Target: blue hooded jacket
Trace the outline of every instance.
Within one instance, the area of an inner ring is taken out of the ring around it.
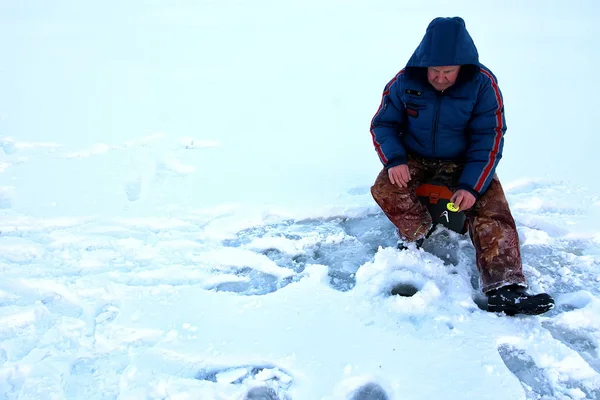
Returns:
[[[387,168],[407,163],[407,158],[410,154],[429,159],[458,161],[465,164],[460,178],[458,188],[468,190],[477,197],[485,192],[494,176],[496,167],[502,155],[504,135],[506,128],[502,95],[496,78],[491,71],[480,63],[476,47],[466,28],[464,20],[458,17],[448,18],[436,18],[429,25],[421,42],[406,65],[385,87],[380,106],[372,120],[370,130],[375,148],[382,163]],[[461,69],[454,85],[440,93],[427,80],[427,67],[461,65]]]

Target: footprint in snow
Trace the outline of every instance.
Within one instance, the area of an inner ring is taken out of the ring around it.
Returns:
[[[83,309],[72,301],[58,294],[54,294],[44,298],[40,300],[40,303],[44,305],[51,313],[60,314],[58,315],[74,318],[79,318],[83,313]]]
[[[388,400],[389,398],[387,394],[383,388],[375,383],[367,383],[356,390],[350,398],[350,400]]]
[[[0,188],[0,209],[8,209],[12,208],[14,195],[14,190],[11,188]]]
[[[134,202],[139,200],[141,196],[142,188],[143,181],[141,176],[135,176],[129,180],[124,183],[124,190],[127,200],[131,202]]]
[[[276,393],[274,389],[268,387],[260,386],[261,387],[256,387],[249,390],[243,400],[280,400]]]
[[[519,379],[527,394],[527,399],[556,399],[552,385],[547,378],[544,370],[536,365],[532,358],[523,350],[509,345],[503,344],[498,349],[500,355],[508,369]]]
[[[274,292],[286,286],[297,278],[292,277],[279,279],[274,275],[255,270],[255,268],[247,267],[236,270],[235,275],[239,278],[243,279],[229,282],[221,282],[214,287],[214,290],[224,292],[231,292],[246,296],[265,295]]]
[[[347,191],[348,194],[353,196],[357,196],[366,195],[370,193],[370,187],[368,186],[357,186],[349,189]]]
[[[558,383],[551,383],[548,377],[556,374],[552,371],[548,371],[538,366],[530,355],[523,350],[503,343],[498,349],[499,353],[508,369],[519,379],[525,391],[527,399],[545,400],[568,399],[572,399],[571,393],[579,393],[577,398],[594,399],[600,399],[600,389],[591,385],[587,382],[578,381],[571,378],[564,379],[560,379]]]
[[[551,334],[553,338],[559,341],[579,354],[596,372],[600,373],[600,360],[597,356],[598,349],[594,341],[595,341],[593,333],[587,332],[583,329],[575,330],[549,321],[545,321],[541,323]]]
[[[96,325],[106,324],[113,321],[119,314],[120,310],[118,306],[114,304],[110,303],[101,307],[100,309],[96,310],[96,314],[94,319]]]
[[[0,146],[6,155],[10,155],[14,154],[17,150],[16,146],[14,141],[7,139],[0,139]]]
[[[95,357],[82,356],[72,360],[69,371],[63,377],[62,381],[64,393],[64,398],[73,399],[83,399],[96,398],[99,393],[105,393],[104,397],[100,396],[100,398],[109,398],[109,392],[119,385],[119,380],[123,372],[129,366],[129,359],[126,352],[115,352]]]

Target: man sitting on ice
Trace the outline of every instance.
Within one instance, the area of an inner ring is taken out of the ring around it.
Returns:
[[[502,155],[504,135],[506,130],[503,99],[497,80],[493,73],[479,62],[477,50],[462,18],[435,18],[429,25],[421,42],[406,65],[385,87],[381,104],[372,120],[370,131],[376,151],[384,166],[371,189],[374,199],[398,230],[401,239],[400,248],[406,248],[406,243],[415,242],[420,245],[432,227],[431,215],[417,197],[416,190],[423,182],[433,178],[444,181],[454,192],[451,201],[466,214],[471,239],[476,250],[476,262],[483,285],[482,290],[488,296],[488,311],[510,314],[542,314],[554,306],[554,300],[546,293],[534,295],[526,292],[527,284],[523,272],[517,229],[499,180],[495,172]]]

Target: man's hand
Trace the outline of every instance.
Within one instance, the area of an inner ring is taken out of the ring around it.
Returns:
[[[455,192],[450,201],[457,207],[462,211],[467,210],[475,204],[476,200],[474,196],[468,190],[460,189]]]
[[[403,165],[399,165],[388,169],[388,175],[391,183],[396,184],[401,187],[407,187],[407,183],[409,182],[411,178],[409,170],[408,165],[404,164]]]

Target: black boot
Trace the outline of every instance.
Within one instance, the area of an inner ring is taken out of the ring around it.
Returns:
[[[487,293],[488,301],[488,312],[503,312],[507,315],[512,316],[516,314],[538,315],[546,312],[554,307],[554,301],[552,297],[546,293],[534,294],[528,294],[523,286],[516,285],[508,285],[491,291]]]
[[[397,245],[397,249],[402,251],[403,250],[408,250],[407,242],[400,240]],[[425,239],[426,238],[421,238],[414,242],[417,249],[420,249],[422,246]]]
[[[419,249],[423,246],[424,241],[430,237],[435,230],[437,226],[436,224],[433,224],[425,236],[415,241],[416,248]],[[409,246],[406,246],[406,241],[405,243],[402,239],[398,241],[397,248],[399,250],[407,250]]]

